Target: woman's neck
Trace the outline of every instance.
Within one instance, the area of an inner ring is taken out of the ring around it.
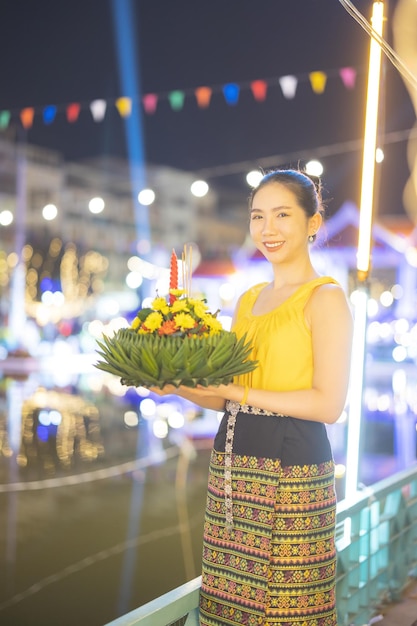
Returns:
[[[274,275],[273,286],[276,289],[292,285],[300,285],[310,281],[318,277],[318,274],[312,265],[310,259],[305,263],[292,264],[288,266],[282,264],[273,266]]]

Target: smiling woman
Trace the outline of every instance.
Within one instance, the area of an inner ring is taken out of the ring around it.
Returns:
[[[250,234],[255,244],[271,263],[274,276],[273,282],[255,285],[241,296],[234,315],[233,329],[238,337],[247,336],[252,347],[251,356],[260,365],[250,372],[234,377],[233,383],[190,390],[180,386],[177,393],[205,407],[225,410],[215,439],[211,458],[204,534],[203,565],[200,607],[200,623],[205,626],[233,625],[255,623],[260,625],[290,623],[295,626],[336,626],[335,589],[336,566],[334,465],[325,425],[337,421],[344,406],[348,383],[352,319],[344,292],[332,277],[318,275],[309,258],[309,244],[321,226],[321,201],[318,186],[301,171],[279,170],[265,174],[250,198]]]
[[[260,184],[250,210],[250,234],[257,248],[273,263],[273,258],[270,253],[281,252],[279,259],[281,264],[285,258],[290,259],[292,254],[299,255],[306,246],[308,241],[314,241],[316,234],[320,227],[322,219],[317,205],[316,194],[312,195],[313,201],[308,197],[307,203],[303,197],[298,198],[286,183],[290,179],[283,171],[279,176],[272,175],[270,179],[267,175]],[[276,179],[276,185],[266,184]]]

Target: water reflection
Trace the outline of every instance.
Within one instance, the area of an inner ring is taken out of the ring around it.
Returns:
[[[191,579],[200,573],[202,530],[211,439],[217,427],[217,416],[211,412],[202,414],[189,405],[179,405],[174,397],[160,403],[145,391],[123,388],[115,377],[107,377],[85,359],[65,365],[48,363],[0,378],[0,570],[6,574],[6,583],[0,586],[0,623],[4,626],[32,624],[36,626],[85,624],[100,626]],[[392,371],[374,366],[368,375],[368,390],[365,396],[364,449],[361,459],[360,480],[367,485],[400,469],[405,460],[415,460],[415,413],[401,410],[405,393],[410,405],[410,388],[415,402],[416,375],[407,371],[407,392],[402,378],[395,383],[395,406],[383,407],[383,390],[392,384]],[[346,423],[343,419],[328,429],[337,464],[345,465]],[[343,475],[337,482],[339,500],[343,497]]]
[[[6,573],[6,583],[0,589],[0,621],[1,625],[32,624],[46,625],[103,624],[198,575],[200,563],[202,529],[210,440],[192,441],[186,432],[172,431],[173,437],[162,440],[154,436],[151,422],[142,417],[138,408],[140,399],[134,389],[114,394],[106,384],[99,385],[95,368],[83,367],[81,371],[55,376],[53,370],[44,369],[16,377],[4,376],[0,381],[0,546],[1,570]]]

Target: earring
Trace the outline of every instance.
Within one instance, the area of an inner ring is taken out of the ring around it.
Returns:
[[[311,243],[313,243],[315,239],[316,234],[315,236],[315,234],[311,234],[310,236],[309,234],[308,241]]]

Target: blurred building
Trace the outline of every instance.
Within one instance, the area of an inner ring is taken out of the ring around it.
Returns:
[[[0,138],[0,215],[5,211],[11,211],[14,220],[8,225],[0,225],[1,249],[8,254],[15,250],[18,240],[27,243],[38,242],[46,248],[49,241],[59,237],[64,244],[74,242],[81,253],[93,249],[108,259],[106,287],[112,290],[124,282],[127,270],[126,263],[131,255],[163,250],[170,254],[172,247],[181,250],[185,242],[194,242],[205,257],[226,257],[230,250],[241,245],[247,226],[245,201],[231,194],[220,199],[216,191],[211,190],[202,198],[194,197],[190,190],[194,174],[167,167],[146,165],[146,171],[135,174],[125,160],[109,157],[104,157],[76,163],[65,162],[57,152],[31,145],[20,146]],[[147,207],[138,203],[139,180],[155,191],[155,201]],[[94,198],[103,200],[104,208],[99,214],[89,211],[89,203]],[[55,205],[57,212],[55,219],[45,220],[42,211],[46,205]]]

